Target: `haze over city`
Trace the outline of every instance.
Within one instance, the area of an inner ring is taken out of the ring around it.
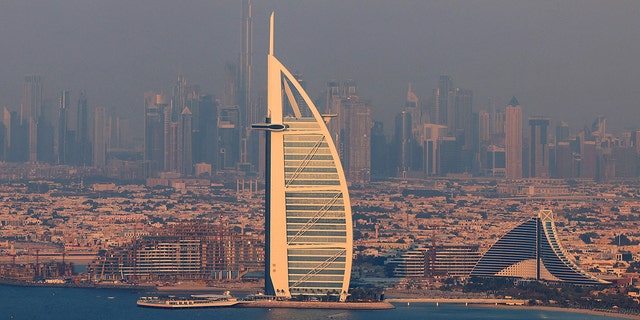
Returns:
[[[488,107],[490,99],[496,107],[503,107],[515,95],[522,105],[524,117],[540,115],[551,117],[555,121],[568,121],[574,133],[599,115],[605,115],[613,132],[636,128],[640,117],[638,112],[640,69],[637,59],[640,54],[640,4],[635,1],[563,1],[559,2],[517,1],[331,1],[254,1],[253,6],[253,97],[264,96],[268,13],[275,9],[280,18],[277,28],[276,53],[291,70],[300,72],[307,83],[307,90],[313,98],[320,96],[328,81],[353,79],[358,85],[359,96],[371,102],[373,119],[386,122],[386,132],[392,127],[391,120],[403,107],[409,82],[421,101],[426,101],[437,86],[439,74],[450,75],[458,87],[474,90],[474,111]],[[71,100],[76,101],[79,90],[86,90],[91,108],[100,106],[140,121],[143,113],[143,93],[150,90],[169,92],[178,75],[184,75],[190,83],[200,85],[202,91],[222,98],[225,63],[237,63],[240,45],[240,8],[237,1],[213,1],[195,0],[182,3],[171,1],[27,1],[8,0],[0,2],[0,37],[3,48],[0,59],[0,106],[19,111],[24,75],[35,74],[43,76],[45,95],[55,108],[60,90],[71,90]]]
[[[0,213],[0,313],[15,318],[92,318],[164,318],[148,308],[226,308],[215,315],[224,318],[369,318],[374,310],[401,309],[380,314],[385,319],[418,319],[454,314],[460,318],[550,318],[566,319],[573,314],[636,318],[640,313],[640,132],[638,107],[640,6],[637,2],[485,0],[472,1],[286,0],[97,1],[93,0],[26,1],[0,0]],[[557,307],[568,313],[556,317],[546,314]]]

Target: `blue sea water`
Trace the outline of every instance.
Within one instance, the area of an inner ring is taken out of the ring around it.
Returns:
[[[36,319],[67,320],[80,319],[84,320],[103,319],[135,319],[139,320],[148,319],[158,320],[193,319],[309,320],[322,319],[355,320],[448,319],[446,320],[472,319],[604,319],[600,316],[553,311],[509,309],[455,305],[425,303],[397,304],[396,309],[375,311],[355,310],[270,309],[250,308],[217,308],[169,310],[137,307],[136,302],[141,294],[134,291],[111,289],[58,288],[5,286],[0,284],[0,320],[9,319]]]

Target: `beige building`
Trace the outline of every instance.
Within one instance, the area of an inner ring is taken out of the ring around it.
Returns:
[[[506,115],[505,128],[505,144],[506,166],[506,177],[510,179],[522,178],[523,168],[522,149],[523,151],[522,122],[522,111],[518,101],[514,96],[509,103],[505,110]]]

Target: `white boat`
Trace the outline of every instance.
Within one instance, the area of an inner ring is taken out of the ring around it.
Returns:
[[[202,295],[192,295],[188,297],[173,296],[159,297],[155,296],[151,297],[142,297],[137,301],[137,305],[143,307],[166,308],[200,308],[223,307],[232,306],[239,303],[238,299],[227,294],[219,295],[213,295],[206,294]]]

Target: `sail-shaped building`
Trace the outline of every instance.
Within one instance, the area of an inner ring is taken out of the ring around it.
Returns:
[[[589,274],[580,268],[561,244],[559,239],[551,210],[540,210],[537,216],[522,223],[508,232],[495,243],[491,247],[481,258],[471,272],[471,276],[484,277],[507,277],[531,279],[587,285],[604,284],[608,283]]]
[[[352,248],[353,244],[351,206],[344,172],[336,149],[323,118],[301,85],[274,55],[274,17],[272,12],[270,32],[270,47],[268,57],[268,113],[265,123],[253,124],[252,128],[266,131],[266,155],[265,178],[266,182],[265,227],[265,293],[280,298],[288,298],[308,295],[317,296],[333,296],[335,300],[343,301],[347,298],[352,262]]]

